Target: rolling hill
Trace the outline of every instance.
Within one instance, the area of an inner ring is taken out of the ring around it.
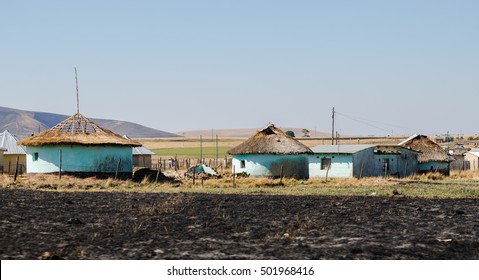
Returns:
[[[69,117],[70,116],[51,113],[28,111],[3,107],[0,107],[0,131],[8,130],[12,133],[22,138],[26,137],[44,130],[48,129]],[[99,125],[120,135],[126,134],[133,138],[153,138],[176,137],[180,137],[179,135],[143,126],[135,123],[124,121],[101,119],[95,119],[90,119]]]

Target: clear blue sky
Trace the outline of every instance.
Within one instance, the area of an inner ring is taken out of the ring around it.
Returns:
[[[258,0],[224,1],[7,1],[0,1],[0,106],[72,115],[76,110],[74,67],[79,71],[81,112],[88,117],[127,120],[170,132],[200,129],[241,128],[262,127],[271,122],[282,127],[296,127],[330,131],[332,106],[338,111],[337,128],[341,134],[383,135],[394,134],[479,133],[479,1],[300,1],[264,1]]]

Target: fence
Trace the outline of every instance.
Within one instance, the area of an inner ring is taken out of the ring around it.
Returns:
[[[467,161],[455,161],[450,163],[450,170],[457,170],[461,171],[470,170],[471,168],[471,162]]]
[[[182,170],[186,170],[191,167],[202,163],[206,165],[217,169],[223,171],[223,170],[231,168],[232,164],[232,159],[230,158],[217,159],[205,158],[201,162],[200,159],[180,158],[181,159],[175,158],[160,158],[155,161],[153,159],[152,165],[152,169],[164,171],[169,170],[176,170],[174,171]]]

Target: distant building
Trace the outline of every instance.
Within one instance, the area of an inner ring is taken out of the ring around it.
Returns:
[[[152,157],[155,153],[143,146],[138,146],[140,147],[132,147],[133,163],[133,167],[140,167],[151,168],[152,166]],[[130,140],[133,140],[128,136],[123,134],[123,138]]]
[[[25,147],[17,145],[19,138],[11,133],[7,130],[3,131],[5,132],[0,133],[0,148],[7,149],[4,153],[3,162],[4,160],[3,167],[3,172],[5,173],[14,174],[16,169],[17,163],[18,158],[18,173],[21,174],[26,172],[26,151]]]
[[[465,156],[465,160],[469,162],[470,170],[474,170],[475,171],[479,170],[479,148],[475,148],[465,153],[464,158]]]
[[[439,172],[449,176],[450,170],[450,163],[455,159],[438,145],[432,141],[426,136],[416,134],[407,139],[398,145],[420,152],[418,156],[418,170],[420,173],[433,172]]]
[[[417,157],[419,153],[415,151],[402,147],[393,145],[320,145],[312,148],[314,154],[309,156],[309,174],[311,178],[355,178],[384,176],[405,177],[409,176],[417,172],[418,168]]]
[[[25,146],[27,154],[27,174],[50,173],[57,173],[61,167],[62,172],[80,176],[97,176],[104,177],[113,175],[118,171],[118,177],[131,177],[132,171],[132,147],[142,146],[140,144],[131,140],[126,139],[106,129],[100,127],[79,113],[77,113],[53,127],[35,136],[30,137],[20,141],[16,144]]]
[[[248,174],[252,177],[281,177],[281,171],[284,177],[303,178],[305,179],[309,177],[308,160],[308,155],[313,153],[308,147],[286,134],[281,130],[270,124],[238,146],[227,152],[232,155],[232,164],[235,173],[244,173]]]

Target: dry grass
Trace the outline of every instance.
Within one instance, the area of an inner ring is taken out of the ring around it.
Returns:
[[[92,178],[79,179],[74,177],[64,176],[60,181],[57,176],[49,175],[41,175],[30,177],[21,176],[15,183],[11,176],[5,175],[0,176],[0,187],[5,188],[18,188],[51,191],[62,191],[131,192],[154,193],[198,193],[227,194],[310,195],[368,196],[398,196],[436,198],[451,198],[468,197],[479,198],[479,172],[452,172],[450,177],[446,177],[440,174],[424,174],[401,179],[376,177],[358,179],[354,178],[344,179],[315,179],[307,180],[285,179],[251,178],[236,178],[234,186],[232,177],[228,176],[218,179],[196,179],[194,186],[191,179],[181,179],[177,181],[152,183],[146,177],[140,184],[129,180],[100,179]]]
[[[153,205],[140,208],[138,212],[142,214],[153,215],[173,215],[177,214],[181,212],[193,202],[193,197],[184,195],[182,196],[169,196],[166,200],[162,201],[155,202]]]

